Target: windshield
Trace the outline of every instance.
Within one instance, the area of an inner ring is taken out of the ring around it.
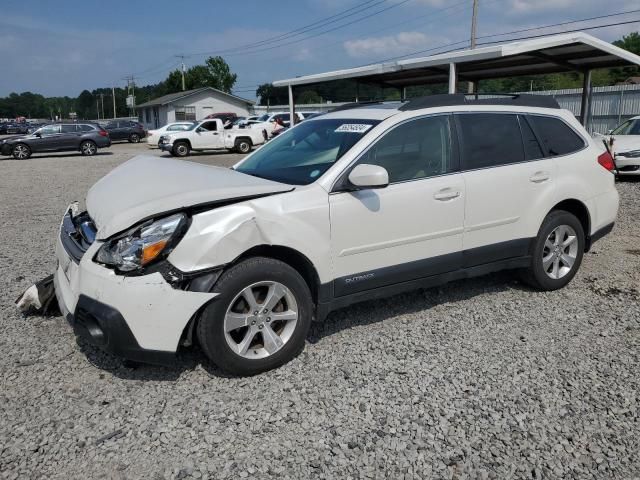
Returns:
[[[257,121],[261,122],[265,122],[269,119],[271,115],[269,114],[265,114],[263,115],[258,117],[257,120]]]
[[[305,185],[312,183],[325,173],[330,167],[348,151],[374,126],[378,124],[379,120],[343,119],[324,119],[304,122],[280,135],[262,147],[244,162],[237,167],[238,171],[255,176],[288,184]]]
[[[613,130],[612,129],[611,134],[616,135],[626,135],[630,129],[631,125],[633,122],[632,120],[628,120],[617,127]]]

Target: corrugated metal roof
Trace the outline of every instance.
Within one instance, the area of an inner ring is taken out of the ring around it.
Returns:
[[[530,75],[630,65],[640,65],[640,57],[585,33],[577,33],[546,36],[541,38],[501,44],[474,49],[457,51],[418,58],[375,64],[354,68],[298,77],[274,82],[274,86],[292,86],[317,83],[335,80],[350,79],[398,87],[446,82],[449,74],[448,64],[455,63],[459,81],[473,81],[522,75]]]

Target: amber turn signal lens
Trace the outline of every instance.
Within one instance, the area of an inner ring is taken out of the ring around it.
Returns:
[[[153,260],[160,254],[167,244],[167,241],[163,240],[156,243],[147,246],[143,248],[141,260],[141,264],[145,265]]]

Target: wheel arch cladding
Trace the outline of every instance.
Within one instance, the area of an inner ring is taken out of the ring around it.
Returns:
[[[174,147],[177,143],[182,142],[183,142],[187,144],[190,150],[192,148],[190,140],[185,138],[180,138],[176,140],[173,143]]]
[[[241,254],[233,263],[234,264],[251,257],[266,257],[281,261],[296,270],[303,278],[307,284],[311,292],[313,301],[317,304],[319,287],[320,283],[319,276],[312,262],[302,253],[292,248],[278,245],[268,245],[264,244],[255,246]]]
[[[568,212],[577,217],[581,224],[585,235],[585,250],[588,251],[590,246],[589,237],[590,239],[590,233],[591,219],[589,211],[586,205],[581,201],[574,199],[567,199],[560,202],[553,207],[551,211],[563,210]]]

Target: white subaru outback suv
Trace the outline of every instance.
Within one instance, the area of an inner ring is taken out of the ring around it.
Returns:
[[[178,348],[197,341],[212,361],[233,374],[250,375],[280,366],[302,351],[311,321],[324,319],[330,311],[353,303],[504,269],[520,269],[526,281],[540,290],[555,290],[571,282],[591,244],[612,230],[618,207],[611,156],[572,116],[547,97],[516,96],[512,98],[469,100],[463,94],[421,98],[407,103],[353,106],[299,124],[229,169],[144,156],[134,158],[102,178],[88,191],[85,213],[72,205],[63,217],[57,247],[59,266],[54,277],[58,303],[78,334],[107,351],[132,360],[161,364],[170,362]]]

